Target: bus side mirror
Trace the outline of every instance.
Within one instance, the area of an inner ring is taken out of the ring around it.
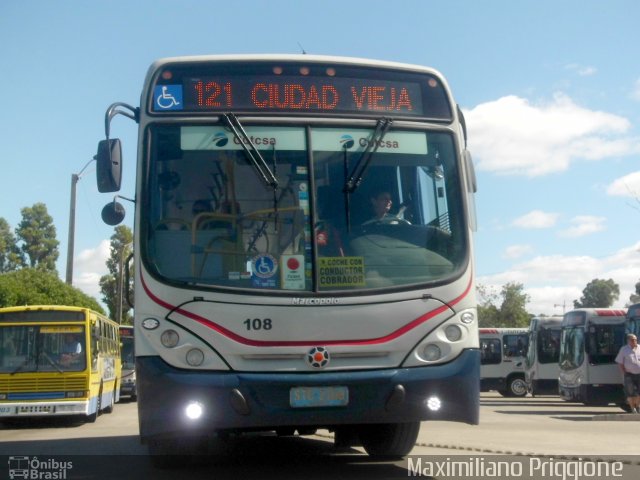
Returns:
[[[125,210],[122,204],[114,200],[114,201],[107,204],[103,207],[101,215],[103,220],[107,225],[114,226],[120,224],[124,220],[125,216]]]
[[[122,163],[121,158],[122,156],[121,143],[119,139],[108,139],[99,142],[96,156],[97,168],[97,181],[98,191],[102,193],[114,192],[120,190],[122,173]]]

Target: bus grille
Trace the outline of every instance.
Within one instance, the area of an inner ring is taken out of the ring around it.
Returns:
[[[86,376],[73,376],[58,378],[52,377],[30,378],[10,377],[0,378],[0,393],[44,392],[76,391],[88,389],[88,380]]]

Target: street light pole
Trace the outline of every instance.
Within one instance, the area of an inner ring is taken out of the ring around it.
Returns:
[[[66,282],[68,285],[72,285],[73,271],[74,242],[75,238],[75,221],[76,199],[76,186],[84,171],[95,158],[94,156],[77,174],[72,174],[71,181],[70,210],[69,220],[68,241],[66,272]]]

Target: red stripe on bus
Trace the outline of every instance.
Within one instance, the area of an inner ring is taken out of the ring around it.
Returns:
[[[422,315],[409,323],[385,336],[381,337],[365,339],[333,340],[312,340],[290,341],[270,341],[256,340],[241,336],[230,330],[206,318],[181,308],[177,308],[159,298],[152,293],[141,274],[141,279],[143,287],[150,299],[160,306],[169,310],[174,311],[203,325],[234,341],[245,345],[259,347],[303,346],[326,345],[372,345],[386,343],[399,337],[434,317],[448,310],[448,305],[455,305],[464,299],[468,294],[471,289],[472,284],[471,277],[468,285],[461,295],[450,302]]]
[[[626,312],[622,310],[602,309],[598,309],[594,312],[599,316],[625,316]]]

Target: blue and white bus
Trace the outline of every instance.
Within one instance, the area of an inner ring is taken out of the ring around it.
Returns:
[[[336,432],[337,438],[358,438],[370,455],[401,456],[410,453],[424,419],[479,423],[479,353],[472,244],[475,180],[462,114],[441,74],[430,68],[379,61],[306,55],[272,56],[235,55],[163,59],[151,65],[144,83],[139,107],[118,103],[107,109],[107,137],[98,148],[98,186],[103,193],[120,190],[121,142],[109,136],[111,118],[121,113],[139,123],[138,157],[135,199],[135,343],[140,432],[151,453],[163,462],[166,454],[190,453],[213,437],[256,430],[308,433],[323,427]],[[102,212],[106,222],[114,224],[123,219],[123,207],[114,200]],[[375,200],[384,198],[384,215],[376,216]]]
[[[569,311],[563,316],[559,362],[559,396],[565,400],[579,402],[588,405],[601,405],[616,404],[625,410],[629,408],[625,398],[622,385],[623,379],[615,358],[620,348],[625,342],[625,311],[617,309],[582,308]]]

